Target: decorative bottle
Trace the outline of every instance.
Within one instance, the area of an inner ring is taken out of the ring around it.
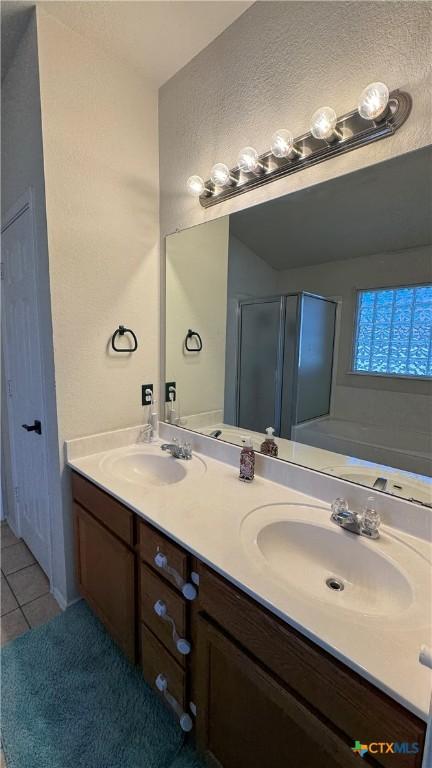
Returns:
[[[278,447],[275,441],[273,436],[275,431],[271,426],[265,429],[267,436],[261,445],[260,449],[262,454],[274,457],[278,457]]]
[[[239,479],[245,482],[250,482],[254,479],[255,461],[255,454],[252,441],[249,437],[244,440],[244,445],[240,454],[240,472]]]

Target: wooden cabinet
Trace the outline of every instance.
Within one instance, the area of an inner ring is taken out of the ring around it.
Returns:
[[[198,607],[201,614],[209,617],[251,658],[289,691],[348,745],[353,746],[356,738],[364,743],[399,741],[420,744],[418,754],[397,754],[397,763],[400,768],[420,768],[422,747],[425,735],[425,723],[417,718],[365,680],[286,624],[206,566],[198,564],[200,586]],[[383,753],[363,758],[363,763],[392,768],[396,755]],[[196,672],[198,682],[205,666],[201,659],[203,645],[198,631],[195,641],[199,649]],[[198,684],[198,720],[207,716],[202,707],[202,692]]]
[[[348,744],[329,728],[285,686],[211,623],[200,617],[198,621],[198,662],[197,739],[198,747],[212,763],[228,768],[276,768],[293,765],[303,768],[352,768],[359,765]]]
[[[81,593],[131,661],[140,662],[146,681],[160,693],[187,731],[196,708],[196,733],[198,746],[211,766],[226,768],[279,768],[284,765],[305,768],[354,768],[360,760],[352,751],[353,741],[418,743],[418,754],[366,754],[361,764],[384,768],[421,768],[426,724],[242,592],[110,496],[80,476],[74,474],[73,487],[77,542],[77,568]],[[183,585],[190,580],[192,570],[199,574],[198,595]],[[157,603],[163,603],[162,611],[154,609]],[[161,677],[166,685],[162,691],[159,684]],[[180,637],[186,644],[177,645]]]
[[[76,503],[74,504],[77,546],[77,567],[80,592],[103,623],[129,659],[134,663],[136,658],[135,649],[135,555],[130,549]]]

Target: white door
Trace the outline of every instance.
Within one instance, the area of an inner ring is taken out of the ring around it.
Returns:
[[[2,313],[2,337],[7,391],[8,419],[13,483],[15,494],[17,530],[49,577],[51,573],[50,561],[51,555],[46,443],[44,423],[42,368],[41,361],[36,278],[36,264],[33,231],[33,216],[29,198],[28,202],[7,221],[2,231],[2,282],[3,290]],[[41,425],[39,435],[38,421]]]

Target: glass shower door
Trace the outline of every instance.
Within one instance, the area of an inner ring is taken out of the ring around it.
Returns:
[[[282,357],[283,353],[284,297],[266,298],[239,302],[239,347],[237,401],[237,426],[250,430],[263,433],[267,427],[272,426],[278,435],[280,430],[281,390]]]

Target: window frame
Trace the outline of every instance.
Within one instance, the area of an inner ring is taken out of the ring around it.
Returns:
[[[368,376],[378,378],[403,379],[413,381],[432,381],[432,375],[416,375],[371,371],[359,371],[354,368],[355,363],[358,332],[358,323],[360,299],[360,294],[367,292],[377,292],[387,290],[397,290],[407,288],[418,288],[432,286],[432,281],[413,283],[408,284],[404,283],[396,285],[391,285],[357,288],[354,289],[354,320],[352,334],[351,363],[350,370],[346,372],[350,375],[361,376]]]

